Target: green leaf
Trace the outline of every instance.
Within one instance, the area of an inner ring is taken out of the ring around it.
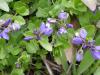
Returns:
[[[37,12],[36,15],[38,17],[47,17],[48,15],[48,8],[44,8],[44,9],[39,7]]]
[[[4,0],[7,2],[12,2],[14,0]]]
[[[37,51],[38,49],[39,51],[39,45],[38,47],[37,41],[33,40],[31,40],[29,44],[28,42],[26,45],[26,48],[28,53],[36,53]]]
[[[24,51],[19,59],[20,59],[20,61],[24,64],[28,64],[30,61],[30,55],[25,51]]]
[[[26,31],[24,34],[24,36],[34,36],[33,31]]]
[[[62,75],[66,75],[66,71],[68,68],[67,60],[66,57],[64,49],[65,51],[65,49],[61,47],[56,47],[55,49],[54,47],[53,54],[56,62],[61,65],[61,63],[64,70],[64,74]]]
[[[13,15],[9,14],[5,14],[0,17],[0,18],[6,20],[9,18],[13,19]]]
[[[68,68],[67,60],[66,57],[65,52],[61,47],[60,52],[60,58],[63,68],[65,72],[65,75],[66,75],[66,71]]]
[[[28,25],[28,29],[32,31],[32,32],[37,29],[39,28],[41,21],[42,20],[35,18],[37,17],[32,17],[29,21]]]
[[[6,42],[5,39],[0,38],[0,47],[6,46],[5,45]]]
[[[81,12],[86,12],[87,11],[87,7],[80,1],[82,0],[73,0],[74,5],[74,9]]]
[[[38,7],[43,8],[50,6],[49,1],[47,0],[39,0],[38,5]]]
[[[96,41],[96,45],[100,45],[100,35],[98,35],[95,40]]]
[[[23,15],[21,16],[25,16],[29,15],[29,10],[28,6],[24,3],[20,1],[17,1],[16,3],[15,1],[14,8],[18,14]]]
[[[0,59],[4,59],[6,56],[6,52],[4,48],[0,48]]]
[[[24,25],[25,23],[25,19],[21,16],[14,16],[14,22],[19,23],[17,24]]]
[[[98,67],[96,71],[95,70],[94,75],[100,75],[100,67]]]
[[[3,11],[9,12],[9,8],[8,3],[4,0],[0,0],[0,9],[5,10]]]
[[[11,73],[11,75],[24,75],[23,69],[13,69]]]
[[[90,24],[90,18],[88,13],[83,13],[78,16],[79,20],[81,26],[83,27],[89,24]],[[83,15],[84,14],[86,15]]]
[[[18,47],[14,47],[10,48],[11,50],[11,54],[14,55],[18,55],[21,51],[22,50]]]
[[[48,37],[42,37],[40,41],[39,39],[39,42],[42,47],[48,51],[52,51],[52,46],[48,41]]]
[[[49,14],[53,17],[59,16],[58,15],[61,11],[63,8],[61,5],[57,4],[55,5],[50,9]]]
[[[96,29],[94,25],[87,25],[83,28],[85,28],[88,34],[87,35],[87,39],[91,40],[92,39],[93,39],[95,35]]]
[[[85,71],[94,63],[94,59],[91,54],[90,51],[87,51],[85,54],[83,59],[81,63],[80,62],[80,66],[79,66],[77,71],[78,73],[78,75],[80,75]]]

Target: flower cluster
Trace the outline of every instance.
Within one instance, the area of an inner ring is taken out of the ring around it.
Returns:
[[[59,19],[51,18],[47,18],[47,19],[46,23],[42,22],[40,25],[39,29],[33,32],[36,36],[36,39],[40,40],[42,38],[39,36],[43,35],[50,36],[53,32],[54,31],[52,27],[51,28],[51,24],[54,24],[58,26],[57,24],[61,21],[67,20],[68,16],[69,16],[68,13],[67,13],[63,11],[59,13],[58,18]],[[60,35],[64,33],[68,33],[67,32],[66,28],[73,28],[73,25],[71,24],[65,24],[65,22],[62,26],[61,24],[57,32],[58,35]],[[26,41],[34,39],[33,38],[33,36],[26,36],[24,39]]]
[[[83,58],[83,52],[82,49],[83,49],[84,50],[85,49],[89,49],[92,55],[95,59],[100,59],[100,46],[95,46],[95,41],[93,40],[86,40],[87,32],[84,28],[81,28],[79,33],[76,33],[75,37],[73,37],[72,42],[74,45],[79,45],[77,46],[81,45],[82,47],[81,51],[80,49],[76,54],[76,59],[77,61],[81,61]]]
[[[36,35],[36,39],[39,40],[42,38],[39,36],[43,35],[50,36],[52,34],[53,30],[50,26],[50,23],[49,22],[45,23],[43,21],[40,25],[40,28],[32,33]],[[26,36],[24,39],[26,41],[34,39],[33,38],[33,36]]]
[[[9,19],[5,21],[4,20],[0,20],[0,38],[5,38],[3,39],[9,40],[9,37],[8,33],[11,31],[15,31],[20,29],[20,25],[16,23],[12,23],[11,19]]]

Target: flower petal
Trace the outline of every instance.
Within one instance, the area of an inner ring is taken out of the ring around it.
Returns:
[[[80,36],[85,39],[87,35],[87,31],[86,30],[82,28],[80,31]]]
[[[82,51],[78,51],[76,54],[76,61],[80,62],[83,58],[83,51],[81,50]]]
[[[3,36],[1,37],[7,40],[9,40],[9,37],[7,33],[4,32],[3,31],[1,36]]]
[[[7,26],[11,23],[11,19],[8,19],[4,24],[4,26]]]
[[[75,37],[72,39],[72,43],[76,45],[79,45],[83,43],[82,39],[79,37]]]
[[[67,28],[73,28],[73,24],[67,24],[67,26],[66,24]]]
[[[58,16],[59,19],[63,20],[67,19],[69,15],[67,14],[69,13],[64,12],[60,12]]]
[[[23,39],[26,41],[28,41],[33,39],[33,37],[32,36],[28,36]]]
[[[96,58],[98,60],[99,59],[100,61],[100,51],[92,50],[91,49],[91,53],[95,60]]]

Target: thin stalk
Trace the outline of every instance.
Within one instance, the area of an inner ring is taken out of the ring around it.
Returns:
[[[45,58],[42,57],[42,59],[49,73],[49,75],[54,75],[50,67]]]

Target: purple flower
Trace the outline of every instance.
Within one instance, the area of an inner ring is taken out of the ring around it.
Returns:
[[[64,20],[68,18],[68,13],[64,12],[60,12],[58,16],[59,19]]]
[[[7,33],[3,32],[1,33],[1,37],[7,40],[9,40],[9,37]]]
[[[98,51],[100,51],[100,46],[95,46],[95,49]]]
[[[26,41],[28,41],[33,39],[33,37],[32,36],[28,36],[23,39]]]
[[[9,33],[10,30],[7,28],[5,28],[3,32],[8,33]]]
[[[67,28],[73,28],[73,24],[67,24],[67,26],[66,24]]]
[[[91,49],[91,53],[95,60],[96,58],[98,60],[99,59],[100,61],[100,51],[92,50]]]
[[[53,18],[49,18],[46,20],[50,23],[56,23],[57,21],[57,20]]]
[[[46,27],[44,22],[42,22],[40,26],[40,29],[38,29],[42,32],[44,32]]]
[[[52,34],[53,30],[51,29],[46,29],[46,31],[44,33],[45,35],[50,36]]]
[[[100,61],[100,46],[94,46],[96,47],[92,47],[90,48],[92,56],[95,57],[93,58],[98,60],[99,59]]]
[[[83,58],[83,51],[81,50],[77,52],[76,55],[76,61],[80,62]]]
[[[21,64],[17,63],[16,64],[16,68],[20,68],[21,66]]]
[[[47,24],[46,22],[46,25],[43,21],[40,26],[40,29],[39,29],[41,33],[43,33],[45,35],[50,36],[51,35],[53,31],[50,27],[49,23]]]
[[[11,27],[10,25],[11,30],[15,30],[13,31],[18,30],[20,29],[20,25],[16,23],[12,23]]]
[[[90,40],[89,39],[88,44],[91,48],[93,46],[94,48],[95,44],[95,40]]]
[[[16,67],[16,68],[20,68],[21,66],[22,65],[18,62],[15,63]]]
[[[87,35],[87,34],[86,30],[82,28],[80,31],[80,34],[79,34],[81,38],[84,38],[85,39]]]
[[[66,29],[63,27],[62,27],[58,30],[58,34],[60,34],[67,33]]]
[[[79,45],[83,43],[82,39],[79,37],[75,37],[72,39],[72,43],[76,45]]]
[[[2,34],[0,32],[0,38],[2,38]]]
[[[83,44],[82,47],[82,49],[87,49],[89,47],[85,44]]]
[[[41,40],[41,37],[37,35],[36,38],[37,40]]]
[[[11,23],[11,19],[8,19],[4,24],[4,26],[7,26]]]

